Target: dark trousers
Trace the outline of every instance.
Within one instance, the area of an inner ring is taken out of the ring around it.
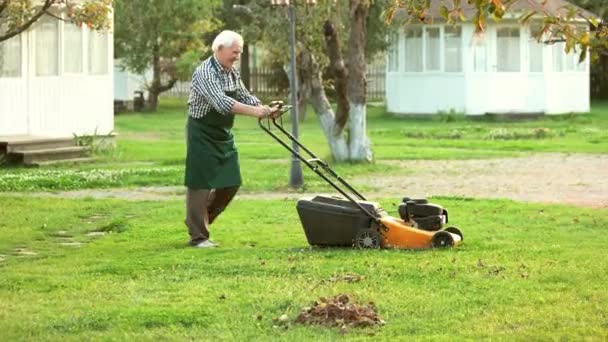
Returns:
[[[190,243],[194,245],[208,239],[210,235],[209,226],[225,209],[234,197],[240,187],[233,187],[209,190],[205,189],[193,189],[187,188],[186,199],[186,218],[185,223],[188,228],[190,239]]]

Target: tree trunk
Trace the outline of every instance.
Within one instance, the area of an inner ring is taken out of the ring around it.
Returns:
[[[349,105],[347,94],[348,72],[345,65],[340,46],[338,37],[338,33],[334,24],[331,20],[327,20],[324,24],[324,34],[326,45],[326,53],[329,59],[329,65],[330,73],[334,80],[337,100],[336,121],[336,126],[341,130],[344,128],[348,119]]]
[[[298,67],[297,66],[298,82],[298,108],[299,122],[303,122],[306,118],[307,103],[311,93],[311,81],[313,72],[313,63],[312,56],[308,50],[304,47],[300,45],[300,52],[297,57]]]
[[[349,152],[343,128],[339,126],[336,122],[335,114],[327,97],[323,86],[322,73],[318,64],[314,56],[308,52],[311,65],[310,71],[309,86],[310,92],[309,101],[318,117],[323,131],[325,135],[329,145],[332,158],[335,161],[347,161],[349,158]]]
[[[244,42],[242,49],[241,61],[240,66],[240,71],[241,79],[247,89],[250,89],[250,80],[251,76],[249,61],[249,44],[245,43]]]
[[[160,92],[159,90],[161,81],[160,51],[160,47],[157,43],[153,48],[152,55],[152,66],[153,70],[152,81],[149,87],[148,92],[148,97],[147,101],[146,110],[151,111],[156,111],[158,106],[158,99]]]
[[[348,83],[347,88],[349,107],[349,150],[350,160],[355,161],[373,161],[373,156],[369,139],[366,132],[366,70],[365,51],[367,23],[367,18],[369,11],[369,0],[350,0],[350,27],[349,44],[348,67]]]
[[[153,48],[152,64],[153,72],[153,76],[152,81],[148,88],[148,97],[146,105],[146,110],[151,111],[156,111],[158,107],[159,97],[161,93],[170,89],[174,86],[177,81],[177,77],[175,75],[171,75],[171,78],[167,84],[162,84],[161,76],[162,74],[162,70],[160,54],[160,49],[159,45],[155,45]]]

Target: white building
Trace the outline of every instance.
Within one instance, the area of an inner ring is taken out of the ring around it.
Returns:
[[[80,27],[58,20],[47,15],[43,17],[25,32],[6,41],[0,43],[0,136],[71,137],[75,134],[109,134],[113,129],[113,40],[111,32],[97,32],[89,30],[86,26]]]
[[[392,37],[393,42],[388,56],[386,86],[386,99],[388,111],[395,113],[428,114],[453,111],[474,115],[489,113],[538,113],[553,114],[573,112],[588,112],[590,108],[589,60],[578,64],[578,54],[564,52],[564,42],[551,45],[539,43],[534,37],[541,25],[533,23],[521,24],[518,20],[521,12],[540,6],[527,0],[519,0],[511,9],[511,15],[498,23],[488,20],[488,26],[482,35],[475,34],[474,25],[470,22],[447,26],[438,14],[439,0],[433,0],[429,15],[434,16],[434,24],[417,25],[409,24]],[[548,0],[545,8],[553,14],[566,9],[559,9],[569,4],[562,0]],[[468,18],[472,17],[473,9],[463,1],[463,7]]]
[[[126,69],[123,65],[121,60],[117,59],[114,62],[113,76],[114,78],[114,101],[115,109],[124,110],[134,110],[134,98],[140,96],[144,99],[148,99],[148,93],[147,86],[153,77],[153,72],[151,67],[143,75],[134,73]]]

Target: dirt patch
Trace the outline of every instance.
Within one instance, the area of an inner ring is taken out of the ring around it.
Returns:
[[[385,322],[378,316],[375,304],[371,302],[366,305],[361,305],[354,303],[349,295],[341,294],[331,298],[321,298],[313,303],[313,307],[304,308],[295,321],[296,323],[332,326],[337,326],[343,329],[350,327],[366,327],[383,325]]]
[[[608,208],[608,178],[606,174],[608,167],[608,155],[572,154],[537,154],[529,157],[480,160],[430,161],[426,160],[414,161],[381,161],[388,165],[405,170],[403,176],[370,177],[358,177],[354,181],[360,184],[367,184],[380,190],[385,189],[387,194],[407,195],[411,197],[456,196],[479,198],[507,198],[521,201],[569,204],[599,208]]]
[[[475,160],[449,160],[377,161],[388,167],[402,171],[402,175],[382,176],[362,176],[347,180],[354,186],[365,184],[375,189],[364,194],[371,200],[390,197],[397,199],[404,196],[414,197],[453,196],[479,198],[506,198],[520,201],[569,204],[580,206],[599,208],[608,208],[608,178],[606,174],[608,167],[608,155],[544,153],[531,155],[525,157]],[[114,198],[128,200],[183,200],[185,192],[184,186],[170,186],[166,187],[151,187],[108,189],[92,189],[62,192],[20,193],[29,196],[46,196],[68,198]],[[275,200],[290,200],[314,195],[314,193],[284,192],[266,192],[246,193],[240,192],[236,199]],[[315,177],[310,172],[305,177]]]

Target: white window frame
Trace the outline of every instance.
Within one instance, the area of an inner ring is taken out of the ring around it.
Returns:
[[[427,73],[440,73],[444,71],[443,58],[444,44],[443,26],[437,25],[426,25],[422,26],[423,30],[422,39],[422,47],[423,45],[422,51],[423,55],[422,56],[423,65],[422,72]],[[439,52],[438,69],[429,69],[427,66],[427,51],[428,37],[427,30],[430,29],[439,29]]]
[[[441,33],[442,39],[441,37],[442,45],[442,49],[441,53],[442,65],[441,72],[452,75],[456,74],[460,74],[464,73],[464,54],[465,50],[463,44],[464,29],[462,25],[451,25],[448,27],[455,28],[459,28],[460,30],[459,42],[460,60],[460,66],[458,71],[446,71],[446,64],[447,66],[446,60],[447,46],[446,41],[447,37],[446,36],[445,29],[449,26],[445,25],[441,29],[442,35]]]
[[[111,71],[107,55],[110,50],[110,37],[109,32],[99,31],[95,31],[87,28],[87,51],[87,74],[93,76],[109,76]],[[100,34],[102,33],[105,38],[106,50],[106,56],[104,56],[104,60],[106,65],[106,70],[102,73],[94,73],[92,67],[93,69],[93,62],[92,46],[93,36],[96,34]]]
[[[460,75],[464,74],[465,70],[465,66],[464,27],[461,25],[455,25],[460,28],[460,71],[445,71],[446,66],[445,55],[446,54],[445,47],[445,25],[434,24],[436,25],[412,25],[405,28],[400,34],[400,50],[399,62],[397,68],[400,73],[416,75],[423,74],[437,74]],[[419,57],[422,59],[422,65],[421,70],[415,71],[411,70],[407,70],[407,49],[407,29],[422,29],[422,34],[421,36],[422,40],[421,49]],[[434,28],[439,29],[439,69],[429,69],[427,61],[427,50],[428,38],[427,30]]]
[[[62,33],[62,26],[60,20],[47,15],[49,20],[52,20],[57,26],[57,48],[56,52],[57,56],[57,71],[55,74],[45,75],[40,75],[38,68],[38,46],[37,42],[39,30],[37,25],[32,31],[33,47],[33,53],[34,59],[32,64],[34,68],[33,76],[37,78],[54,78],[62,76],[62,57],[62,42],[63,38]],[[34,24],[38,24],[41,22],[37,22]]]
[[[80,71],[76,72],[72,71],[67,72],[66,59],[67,45],[67,40],[66,27],[72,25],[70,26],[79,27],[71,23],[64,22],[62,26],[63,30],[62,35],[62,66],[63,74],[68,75],[85,75],[85,49],[86,43],[84,25],[79,26],[81,40],[80,41]]]
[[[532,23],[526,27],[528,35],[527,54],[527,64],[528,72],[532,74],[540,74],[544,73],[545,67],[545,59],[546,49],[544,44],[536,39],[534,29],[538,27],[539,23]],[[532,59],[531,50],[532,44],[538,44],[540,48],[541,52],[541,56],[540,57],[541,61],[541,65],[540,71],[536,71],[532,70]]]
[[[502,25],[496,27],[495,34],[495,39],[496,43],[495,47],[496,65],[496,72],[501,73],[519,73],[523,72],[524,66],[522,55],[522,31],[521,26],[515,25]],[[499,61],[499,39],[498,34],[501,29],[517,29],[519,32],[518,38],[519,60],[519,70],[515,71],[509,70],[500,70]]]
[[[563,42],[553,44],[551,49],[552,57],[552,65],[551,72],[558,73],[578,73],[585,72],[588,70],[589,58],[588,54],[584,62],[579,64],[578,61],[580,57],[580,50],[573,50],[568,53],[565,52],[565,43]],[[556,70],[556,58],[559,62],[560,70]],[[568,63],[572,63],[571,65]]]
[[[19,49],[20,49],[19,53],[18,70],[18,74],[16,75],[4,75],[0,74],[0,78],[12,79],[16,79],[23,78],[25,69],[24,64],[24,57],[25,55],[24,46],[26,42],[24,38],[24,34],[20,34],[18,35],[13,37],[3,42],[0,42],[0,44],[7,44],[7,42],[13,40],[13,39],[18,40],[19,44]]]
[[[470,58],[472,59],[471,69],[473,73],[482,74],[489,72],[490,68],[490,42],[488,39],[488,34],[484,32],[485,33],[479,33],[477,37],[473,36],[471,42],[471,54]],[[484,61],[483,70],[478,70],[476,67],[478,47],[483,46]]]
[[[393,32],[389,34],[389,47],[387,55],[387,72],[400,72],[400,54],[401,36],[399,32]]]
[[[413,74],[420,74],[425,72],[424,68],[425,60],[424,61],[425,53],[425,44],[424,25],[413,25],[412,26],[406,27],[403,31],[403,56],[399,59],[403,61],[403,67],[402,69],[404,73]],[[420,53],[421,63],[421,70],[408,70],[408,66],[406,58],[408,54],[407,47],[407,31],[414,29],[421,29],[421,49]]]

